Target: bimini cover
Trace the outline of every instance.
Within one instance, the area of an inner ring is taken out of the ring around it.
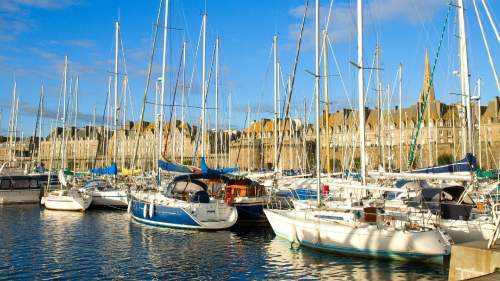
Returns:
[[[158,160],[158,164],[160,168],[160,169],[171,172],[184,173],[192,173],[192,170],[185,166],[176,164],[171,162],[162,160]]]
[[[452,173],[469,172],[476,171],[476,158],[471,153],[467,153],[464,159],[449,164],[438,166],[416,169],[411,172],[415,173]]]
[[[104,168],[98,168],[90,169],[90,173],[94,174],[105,175],[115,175],[118,173],[118,169],[116,163],[112,162],[111,166]]]
[[[191,174],[182,175],[175,177],[169,185],[166,191],[173,193],[185,193],[187,192],[193,194],[199,191],[206,191],[208,188],[206,184],[201,180],[217,180],[228,183],[230,180],[227,176],[220,174],[195,174],[191,173]]]
[[[468,220],[475,203],[468,195],[464,197],[462,204],[457,203],[465,190],[465,188],[461,186],[448,186],[441,188],[428,188],[422,189],[421,195],[425,205],[435,214],[440,214],[443,219],[460,220]]]

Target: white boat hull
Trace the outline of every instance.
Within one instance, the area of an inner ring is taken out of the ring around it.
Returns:
[[[280,236],[292,242],[296,242],[302,245],[319,250],[354,255],[381,258],[435,262],[442,262],[443,257],[450,254],[450,245],[439,231],[406,231],[391,229],[379,228],[375,225],[362,224],[355,226],[350,223],[340,223],[336,221],[325,219],[318,219],[317,216],[328,216],[328,213],[300,211],[278,210],[265,210],[266,215],[276,235]]]
[[[125,191],[119,190],[113,190],[109,191],[92,191],[92,201],[91,205],[97,207],[114,207],[123,208],[127,207],[128,203],[127,194]]]
[[[51,193],[47,196],[42,198],[42,204],[44,204],[46,209],[52,210],[67,211],[85,211],[90,205],[92,201],[92,197],[86,194],[71,190],[65,195],[57,191]]]

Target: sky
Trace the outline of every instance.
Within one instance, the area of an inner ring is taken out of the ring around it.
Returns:
[[[63,79],[64,55],[69,56],[68,93],[71,84],[74,93],[77,76],[79,81],[77,127],[91,124],[95,109],[97,122],[103,121],[109,78],[114,72],[114,43],[115,21],[120,21],[119,95],[121,101],[123,77],[128,77],[126,118],[131,121],[138,120],[144,95],[156,16],[160,0],[0,0],[0,134],[7,134],[14,81],[19,98],[18,135],[33,135],[39,98],[42,85],[45,93],[43,129],[45,135],[55,124]],[[199,40],[202,13],[207,12],[207,80],[210,72],[215,39],[220,38],[219,113],[219,126],[242,128],[247,119],[271,118],[273,114],[273,68],[271,52],[273,35],[278,35],[278,57],[282,74],[281,100],[284,100],[284,85],[293,68],[301,20],[306,0],[260,0],[256,1],[228,0],[169,0],[169,6],[166,57],[167,65],[165,105],[171,105],[173,94],[177,93],[175,105],[179,105],[183,88],[186,94],[185,119],[192,123],[198,123],[201,113],[201,44]],[[444,25],[448,9],[448,0],[364,0],[364,65],[371,67],[376,46],[381,48],[380,67],[381,84],[389,93],[388,105],[392,107],[399,104],[397,77],[399,64],[403,64],[403,107],[416,103],[422,86],[425,49],[429,50],[430,62],[434,63],[443,25],[445,29],[434,78],[437,99],[447,103],[458,102],[459,80],[455,71],[459,69],[458,46],[457,8],[451,7],[448,23]],[[357,81],[356,70],[350,62],[357,60],[356,43],[356,0],[321,0],[320,19],[322,29],[328,22],[328,34],[331,44],[327,49],[327,60],[329,67],[329,97],[332,110],[357,107]],[[304,118],[304,100],[308,107],[309,122],[313,122],[311,108],[314,90],[314,77],[310,74],[314,69],[314,1],[310,1],[293,93],[291,115],[295,118]],[[468,39],[471,92],[475,94],[476,79],[481,78],[481,98],[483,105],[499,95],[488,60],[472,2],[466,0],[466,24]],[[155,101],[154,81],[161,76],[163,29],[160,27],[153,64],[152,83],[148,93],[145,120],[154,119]],[[500,46],[482,6],[478,0],[481,18],[494,61],[500,61]],[[372,108],[375,104],[375,83],[373,70],[365,70],[365,82],[367,105]],[[212,129],[215,122],[214,74],[212,74],[207,101],[209,125]],[[188,46],[184,85],[179,69],[182,41]],[[497,26],[500,1],[486,1]],[[171,106],[165,106],[165,119],[170,119]],[[113,81],[110,90],[113,103],[114,86]],[[176,106],[177,119],[180,119],[180,107]],[[74,112],[74,98],[68,106]],[[74,114],[67,118],[74,124]],[[178,90],[174,91],[177,79]]]

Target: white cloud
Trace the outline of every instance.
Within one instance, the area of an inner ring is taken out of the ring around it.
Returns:
[[[444,0],[371,0],[365,2],[363,9],[365,26],[378,25],[395,21],[412,24],[418,24],[432,20],[438,11],[447,5],[448,1]],[[344,2],[340,3],[334,1],[329,26],[329,34],[337,42],[351,40],[356,34],[356,2],[351,0],[348,4]],[[307,42],[313,42],[314,31],[313,29],[314,7],[310,4],[308,12],[309,18],[308,24],[304,35]],[[304,5],[290,9],[289,13],[296,18],[301,18],[304,11]],[[299,31],[299,24],[289,26],[290,37],[295,41]],[[329,6],[327,5],[320,8],[321,20],[321,27],[325,24]]]
[[[55,9],[61,9],[78,4],[82,1],[75,0],[2,0],[0,3],[0,11],[7,12],[17,12],[22,10],[26,8],[34,8],[50,10]]]
[[[11,41],[17,38],[21,34],[29,31],[34,25],[29,16],[32,9],[55,10],[63,9],[72,6],[77,5],[82,3],[82,0],[0,0],[0,42],[5,41]]]

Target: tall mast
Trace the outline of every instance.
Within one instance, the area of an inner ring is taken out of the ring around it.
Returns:
[[[116,23],[115,21],[115,58],[114,81],[114,142],[113,146],[114,150],[113,155],[113,162],[115,163],[117,162],[118,142],[117,130],[118,124],[118,63],[119,41],[119,33],[120,25],[118,20]]]
[[[127,90],[128,86],[127,85],[128,81],[128,77],[126,76],[125,76],[122,82],[122,127],[123,133],[121,134],[122,138],[121,143],[122,141],[122,168],[125,168],[126,150],[125,132],[126,124],[126,115],[127,95]]]
[[[403,154],[402,145],[402,140],[403,138],[402,129],[402,85],[403,66],[401,63],[399,66],[399,167],[400,173],[403,169],[402,163],[402,152]]]
[[[323,52],[324,80],[324,88],[325,108],[324,117],[326,136],[326,164],[327,174],[329,178],[331,171],[330,156],[330,139],[329,116],[329,108],[328,85],[328,71],[327,46],[327,32],[325,29],[323,32],[323,40],[322,44]]]
[[[75,132],[73,136],[73,171],[75,174],[76,170],[76,141],[77,133],[76,135],[77,130],[77,126],[78,106],[78,99],[79,81],[79,77],[78,75],[76,79],[75,90],[75,107],[74,120]]]
[[[165,95],[166,73],[166,60],[167,40],[168,22],[168,18],[169,0],[165,0],[165,4],[163,34],[163,43],[162,66],[161,86],[160,109],[160,122],[159,135],[158,160],[162,159],[163,139],[164,135],[163,131],[164,113],[164,99]],[[158,167],[158,184],[161,184],[161,173]]]
[[[207,17],[206,13],[204,13],[202,19],[202,31],[203,35],[202,42],[202,111],[201,142],[202,142],[201,155],[204,159],[205,155],[205,136],[206,124],[205,120],[206,114],[206,101],[205,97],[206,93],[206,80],[205,76],[206,66],[206,17]]]
[[[68,58],[69,57],[65,56],[64,67],[64,72],[63,93],[63,116],[62,120],[63,124],[62,132],[61,147],[61,169],[65,169],[65,149],[64,145],[66,124],[66,103],[67,83],[68,62]]]
[[[182,78],[183,82],[182,83],[183,87],[182,87],[181,108],[181,124],[182,122],[181,131],[181,163],[183,166],[184,162],[184,147],[185,133],[184,129],[185,125],[184,114],[185,92],[186,88],[185,82],[186,58],[186,43],[184,40],[182,50],[182,59],[183,71]]]
[[[218,105],[218,94],[219,88],[218,90],[219,72],[219,38],[216,39],[215,52],[215,104],[215,156],[216,160],[215,165],[218,169],[219,165],[219,157],[218,153],[219,149],[218,136],[219,129],[218,128],[218,114],[219,110]]]
[[[482,163],[482,153],[481,134],[481,78],[478,78],[477,82],[477,105],[478,111],[477,115],[478,129],[478,137],[479,163],[479,167],[481,167]]]
[[[16,96],[17,83],[15,80],[14,83],[12,97],[11,109],[9,123],[9,167],[11,167],[11,161],[13,161],[15,157],[15,150],[13,154],[12,148],[13,144],[15,141],[13,137],[14,133],[14,127],[16,112],[16,101],[17,97]]]
[[[468,140],[467,152],[474,154],[473,135],[472,113],[471,106],[470,86],[469,75],[468,56],[467,43],[465,22],[464,13],[464,0],[458,0],[458,14],[460,49],[460,64],[461,68],[460,77],[462,82],[461,85],[461,95],[465,100],[467,123],[467,142]]]
[[[315,19],[315,91],[316,127],[316,163],[317,195],[317,204],[319,208],[321,201],[320,195],[321,183],[321,177],[320,148],[321,144],[320,137],[320,75],[320,68],[319,57],[320,53],[319,46],[319,16],[320,18],[319,9],[319,0],[316,0],[315,10],[316,14]]]
[[[382,108],[381,96],[382,88],[381,90],[380,71],[380,48],[377,44],[375,55],[376,55],[376,76],[377,84],[376,88],[377,98],[377,113],[378,129],[377,127],[378,132],[377,137],[378,145],[379,161],[379,165],[383,166],[385,172],[385,166],[384,153],[382,136],[383,132],[382,131],[383,121],[382,113],[383,115]]]
[[[41,154],[40,156],[41,148],[41,144],[43,120],[43,116],[44,96],[44,86],[42,83],[41,91],[40,108],[40,112],[39,119],[40,119],[39,123],[38,142],[37,161],[38,165],[41,165]]]
[[[277,155],[278,139],[278,130],[277,126],[278,116],[278,97],[277,88],[279,84],[278,78],[278,74],[277,51],[277,35],[273,35],[273,46],[274,60],[273,64],[274,68],[273,86],[274,100],[274,134],[274,171],[277,172],[278,170],[278,165],[277,161],[278,157]]]
[[[365,142],[365,117],[364,98],[364,94],[363,57],[363,30],[362,7],[362,0],[357,0],[357,37],[358,43],[357,47],[358,59],[357,63],[358,71],[358,95],[359,117],[359,127],[360,149],[360,162],[361,167],[360,168],[362,183],[364,186],[366,183],[366,175]]]

